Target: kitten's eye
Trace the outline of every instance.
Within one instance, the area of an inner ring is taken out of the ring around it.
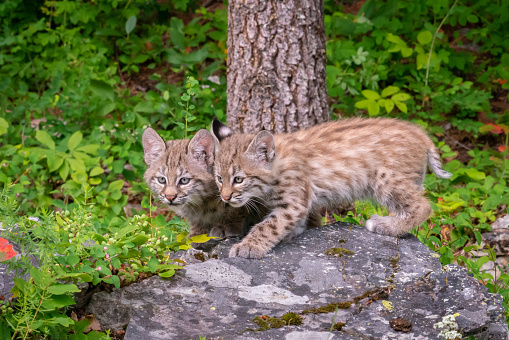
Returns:
[[[180,184],[184,185],[189,183],[190,179],[191,178],[182,178],[179,180],[179,184]]]
[[[164,177],[157,177],[157,181],[161,184],[166,184],[166,178]]]
[[[244,178],[240,177],[235,177],[234,179],[234,183],[235,183],[239,184],[243,182]]]
[[[222,177],[221,176],[217,176],[217,181],[220,183],[222,183]]]

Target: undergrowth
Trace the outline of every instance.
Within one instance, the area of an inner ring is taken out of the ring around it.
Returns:
[[[199,129],[207,127],[214,116],[225,119],[226,102],[227,8],[216,3],[183,0],[156,2],[140,0],[38,1],[4,0],[0,5],[0,182],[9,188],[2,196],[1,222],[18,233],[8,236],[41,259],[41,269],[32,269],[29,260],[16,262],[20,270],[33,271],[33,278],[16,282],[17,305],[1,307],[1,329],[17,330],[17,338],[59,334],[62,338],[80,333],[84,324],[65,315],[76,282],[81,281],[121,286],[145,273],[171,275],[174,269],[163,254],[188,243],[181,235],[184,221],[157,214],[149,192],[142,179],[145,168],[140,137],[146,126],[155,127],[164,139],[187,138]],[[442,152],[446,170],[454,174],[450,181],[428,176],[425,185],[435,212],[432,218],[414,231],[421,241],[440,254],[442,264],[455,262],[465,266],[493,292],[502,293],[507,314],[509,297],[507,274],[494,278],[479,268],[496,257],[492,249],[480,249],[482,237],[495,219],[508,213],[509,140],[509,36],[509,0],[439,0],[325,1],[325,29],[327,37],[327,88],[330,98],[332,120],[350,116],[386,116],[410,120],[426,129]],[[346,220],[361,222],[369,217],[377,208],[362,203]],[[67,291],[50,294],[60,283],[53,279],[66,280]],[[38,300],[55,301],[63,300],[50,308]],[[37,221],[22,216],[38,217]]]

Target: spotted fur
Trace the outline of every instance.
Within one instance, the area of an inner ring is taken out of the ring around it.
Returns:
[[[410,123],[393,119],[364,119],[356,118],[327,123],[290,134],[273,135],[267,131],[262,131],[255,135],[235,135],[221,127],[221,136],[215,135],[222,143],[216,146],[214,171],[222,199],[234,207],[241,207],[251,201],[261,202],[267,206],[270,212],[263,221],[254,226],[246,237],[231,249],[230,257],[261,258],[278,242],[298,235],[310,224],[319,222],[319,212],[324,207],[333,207],[339,204],[361,199],[372,199],[388,209],[391,215],[383,217],[374,214],[365,225],[370,231],[384,235],[399,236],[425,221],[431,213],[430,204],[424,196],[423,183],[428,164],[438,177],[449,178],[451,174],[443,170],[438,151],[426,133],[419,127]]]
[[[190,237],[202,234],[217,237],[244,236],[249,226],[253,221],[258,222],[262,218],[258,214],[257,208],[247,206],[237,209],[222,202],[212,174],[214,142],[212,135],[205,129],[201,130],[190,140],[171,140],[165,143],[155,130],[148,128],[143,135],[144,158],[148,168],[144,176],[149,187],[159,200],[167,204],[176,215],[187,220],[190,225]]]

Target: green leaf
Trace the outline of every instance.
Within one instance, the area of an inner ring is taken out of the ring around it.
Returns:
[[[363,90],[362,93],[366,98],[372,100],[376,100],[380,99],[380,95],[376,92],[371,90]]]
[[[216,238],[214,237],[208,237],[207,234],[200,234],[202,235],[198,235],[191,238],[191,241],[195,243],[204,243],[210,240]]]
[[[400,102],[405,101],[411,98],[409,94],[403,93],[398,93],[394,95],[393,95],[391,99],[395,102]]]
[[[78,278],[83,281],[86,282],[91,282],[92,280],[92,276],[91,278],[90,274],[84,273],[64,273],[58,277],[59,279]]]
[[[392,86],[388,86],[382,91],[381,96],[385,98],[386,97],[390,96],[398,92],[399,92],[400,88],[398,87]]]
[[[45,308],[50,310],[59,309],[66,306],[70,305],[75,304],[74,300],[71,296],[67,295],[52,295],[50,299],[43,301],[42,306]]]
[[[73,171],[77,172],[81,172],[85,173],[86,171],[86,167],[84,161],[80,159],[69,158],[67,160]]]
[[[131,16],[127,21],[125,25],[125,29],[127,34],[130,34],[134,29],[136,25],[137,21],[137,20],[136,16]]]
[[[90,87],[96,96],[101,97],[106,97],[112,103],[115,99],[115,93],[113,87],[105,82],[101,80],[91,79],[90,82]]]
[[[77,255],[73,254],[70,254],[70,255],[66,257],[66,263],[69,265],[73,266],[79,263],[80,259]]]
[[[0,135],[7,133],[9,125],[7,121],[5,119],[0,117]]]
[[[361,109],[367,109],[368,105],[368,103],[371,101],[369,100],[363,100],[355,103],[355,107]]]
[[[36,139],[41,143],[47,147],[52,150],[55,150],[55,144],[53,140],[49,134],[45,131],[41,130],[37,130],[36,135]]]
[[[91,177],[96,176],[105,172],[104,171],[101,167],[95,167],[90,171],[90,175]]]
[[[370,100],[368,103],[368,114],[371,116],[376,115],[380,112],[380,108],[377,102],[373,101]]]
[[[112,191],[117,191],[121,190],[124,184],[124,180],[116,180],[118,181],[111,182],[108,188],[109,191],[114,192]]]
[[[157,270],[157,265],[158,267],[159,263],[158,259],[154,256],[153,255],[147,263],[147,266],[149,270],[153,273]]]
[[[161,277],[166,277],[164,278],[171,277],[175,274],[175,270],[173,269],[171,269],[163,272],[159,272],[158,275]]]
[[[413,51],[413,49],[408,47],[405,47],[401,49],[402,56],[405,58],[406,58],[412,55]]]
[[[89,144],[91,145],[87,145],[77,148],[76,151],[79,151],[87,153],[91,155],[96,155],[97,153],[98,148],[99,150],[100,145],[94,144]]]
[[[76,131],[70,138],[68,142],[68,149],[71,151],[75,149],[81,142],[83,137],[82,133],[80,131]]]
[[[401,112],[407,113],[408,111],[406,104],[403,103],[398,101],[395,101],[395,104]]]
[[[117,289],[120,288],[120,280],[118,276],[116,275],[112,275],[110,278],[112,282]]]
[[[422,31],[418,34],[417,38],[418,42],[423,45],[431,43],[433,36],[431,32],[429,31]]]
[[[148,239],[148,237],[144,235],[137,235],[137,236],[130,240],[134,245],[138,246],[144,244]]]
[[[54,284],[49,287],[48,290],[49,293],[52,294],[60,295],[68,293],[80,292],[80,289],[74,284]]]
[[[416,60],[417,71],[418,70],[427,67],[427,65],[429,57],[427,54],[418,54]]]
[[[471,178],[477,180],[481,180],[485,178],[485,173],[483,172],[481,172],[474,168],[469,168],[465,170],[465,173]]]
[[[73,321],[70,317],[66,317],[63,316],[59,317],[54,317],[46,321],[53,323],[59,324],[64,326],[65,327],[70,327],[68,326],[74,324],[74,319]]]
[[[34,282],[36,286],[42,289],[46,288],[51,282],[44,277],[44,273],[38,269],[34,267],[33,266],[30,270],[30,275]]]
[[[58,170],[62,165],[64,161],[64,159],[58,156],[54,153],[53,152],[49,152],[48,154],[47,152],[47,160],[48,170],[51,172]]]
[[[63,165],[64,166],[61,166],[59,170],[59,174],[61,178],[61,179],[65,181],[67,179],[69,172],[69,165],[68,161],[65,161]]]
[[[384,105],[385,103],[385,108],[387,112],[388,113],[392,112],[392,111],[394,107],[394,102],[390,99],[386,99]]]

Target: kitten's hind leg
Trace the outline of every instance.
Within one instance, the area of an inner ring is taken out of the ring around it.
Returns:
[[[315,210],[309,214],[307,219],[307,223],[306,225],[307,229],[312,229],[318,227],[320,227],[322,224],[322,215],[320,211],[321,210]]]
[[[366,223],[366,228],[372,232],[385,235],[393,236],[397,237],[407,232],[424,222],[430,215],[432,211],[431,207],[428,201],[424,196],[424,192],[413,183],[407,187],[402,187],[400,182],[400,189],[394,189],[387,193],[386,197],[381,197],[376,200],[391,212],[396,215],[383,217],[374,214]]]

